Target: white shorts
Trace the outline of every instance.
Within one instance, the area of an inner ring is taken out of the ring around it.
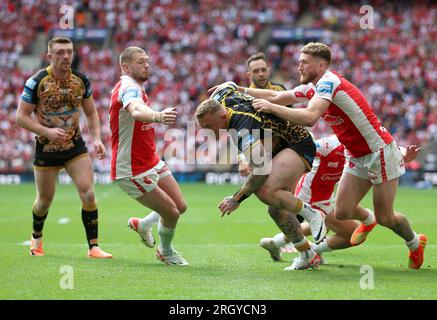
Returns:
[[[133,198],[136,199],[153,191],[156,187],[160,179],[172,174],[170,170],[166,165],[164,161],[161,160],[156,166],[149,170],[141,174],[131,177],[122,178],[115,181],[120,188]]]
[[[344,172],[348,173],[361,178],[368,180],[373,184],[380,184],[394,179],[399,177],[405,173],[405,167],[402,154],[397,144],[393,141],[392,143],[381,148],[381,149],[363,157],[355,158],[349,155],[344,168]]]
[[[334,201],[327,201],[323,202],[322,201],[318,202],[314,202],[309,205],[314,208],[322,211],[327,215],[331,214],[334,210],[335,209],[335,205]]]

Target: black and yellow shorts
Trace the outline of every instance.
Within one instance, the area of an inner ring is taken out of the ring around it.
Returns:
[[[282,138],[280,144],[282,149],[287,148],[294,150],[300,157],[304,163],[306,168],[306,171],[309,172],[311,171],[313,163],[316,153],[316,147],[314,142],[310,135],[309,137],[305,139],[300,142],[293,144],[292,144],[285,142]]]
[[[34,160],[33,164],[35,169],[45,170],[48,169],[60,169],[64,167],[68,164],[78,159],[83,157],[88,156],[87,149],[86,145],[82,138],[73,141],[74,147],[64,151],[47,152],[43,152],[44,145],[37,141],[36,140],[35,149]]]

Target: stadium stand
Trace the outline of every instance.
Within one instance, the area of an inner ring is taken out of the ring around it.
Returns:
[[[324,40],[333,47],[334,59],[333,68],[346,76],[362,90],[383,122],[401,145],[420,144],[424,146],[437,139],[437,22],[437,6],[424,2],[399,5],[391,2],[375,1],[375,29],[369,31],[360,29],[360,5],[333,1],[308,1],[286,0],[217,2],[213,0],[169,1],[77,1],[69,1],[75,8],[75,27],[104,28],[107,32],[104,43],[97,44],[81,41],[76,42],[77,66],[90,77],[103,131],[102,135],[109,154],[111,149],[107,110],[109,105],[110,91],[120,75],[117,58],[122,49],[129,45],[139,45],[147,50],[151,58],[152,75],[147,84],[147,90],[153,106],[158,110],[170,106],[176,106],[180,116],[174,128],[187,129],[187,121],[194,121],[193,110],[206,96],[206,89],[223,81],[231,80],[247,85],[245,60],[253,53],[264,51],[272,63],[273,78],[290,88],[297,84],[297,60],[302,42],[277,43],[270,36],[270,30],[276,26],[297,27],[304,25],[330,31],[330,37]],[[56,1],[24,0],[20,1],[3,1],[0,5],[0,71],[4,77],[0,83],[0,172],[23,172],[31,169],[33,135],[17,127],[14,121],[16,108],[25,80],[47,62],[37,48],[38,35],[45,35],[46,41],[54,28],[59,28],[59,5]],[[188,165],[183,157],[174,157],[169,165],[176,171],[191,171],[208,167]],[[169,128],[157,126],[157,146],[161,155],[170,142],[163,139]],[[29,54],[39,61],[38,68],[28,68],[19,58]],[[329,130],[321,120],[314,129],[316,136],[329,135]],[[106,161],[95,161],[95,170],[103,172],[109,170],[110,154]],[[195,137],[185,135],[181,141]],[[89,140],[86,129],[83,136]]]

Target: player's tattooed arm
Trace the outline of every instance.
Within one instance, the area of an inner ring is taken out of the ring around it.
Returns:
[[[251,194],[256,192],[265,182],[268,177],[268,165],[267,161],[271,160],[264,148],[263,144],[259,141],[253,145],[248,149],[250,156],[245,157],[248,158],[251,169],[250,174],[241,189],[232,196],[225,197],[225,198],[218,206],[222,214],[222,218],[226,214],[228,215],[239,207],[240,203],[249,197]]]
[[[246,159],[248,160],[250,168],[251,168],[250,173],[247,179],[242,187],[234,196],[239,203],[242,197],[246,198],[257,191],[264,183],[267,179],[268,175],[266,168],[267,162],[269,160],[263,144],[261,141],[256,141],[245,153],[249,155]]]

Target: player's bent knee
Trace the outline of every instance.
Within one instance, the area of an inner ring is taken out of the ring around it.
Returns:
[[[38,211],[39,212],[47,212],[47,211],[51,205],[53,198],[53,196],[38,195],[38,196],[34,204],[34,210]]]
[[[392,215],[386,216],[382,215],[384,216],[376,216],[377,223],[383,226],[388,227],[392,226],[394,224],[394,220]]]
[[[345,220],[350,219],[349,216],[349,210],[346,210],[342,208],[338,207],[335,211],[335,218],[339,220]]]
[[[42,215],[46,213],[49,209],[51,205],[52,201],[52,199],[47,199],[41,200],[43,199],[39,199],[34,203],[33,210],[36,215]]]
[[[162,216],[164,220],[168,220],[174,222],[175,222],[179,219],[180,213],[177,207],[172,207],[162,212],[161,215]]]
[[[87,205],[94,204],[95,202],[95,196],[94,189],[92,188],[89,189],[83,192],[80,192],[80,197],[83,203],[83,204]]]

